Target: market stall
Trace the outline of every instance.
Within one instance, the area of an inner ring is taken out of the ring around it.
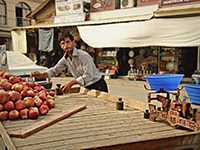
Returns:
[[[144,118],[144,110],[148,108],[148,104],[135,100],[124,97],[121,97],[124,104],[123,110],[116,110],[116,103],[120,97],[120,96],[93,90],[88,91],[82,87],[78,93],[72,93],[56,96],[55,95],[56,107],[51,110],[48,115],[42,116],[35,120],[27,119],[29,120],[5,121],[2,122],[1,131],[2,136],[7,138],[2,139],[7,142],[7,147],[9,148],[21,150],[26,149],[96,149],[136,149],[140,150],[151,149],[181,148],[197,148],[199,143],[200,136],[199,132],[192,132],[188,130],[178,129],[169,125],[165,122],[153,122]],[[87,108],[80,111],[47,127],[24,138],[10,137],[11,134],[21,130],[48,118],[61,112],[67,110],[77,105],[85,105]],[[7,133],[2,131],[7,131]]]
[[[195,53],[199,55],[198,48],[200,40],[198,27],[199,21],[199,13],[200,5],[197,3],[193,3],[185,5],[176,5],[172,7],[161,7],[157,4],[127,9],[115,9],[111,11],[86,12],[86,18],[84,20],[77,20],[71,21],[69,17],[64,14],[57,15],[55,11],[62,11],[53,7],[54,6],[61,2],[55,3],[56,1],[48,0],[35,10],[28,15],[27,17],[36,19],[36,25],[28,26],[26,27],[14,28],[12,32],[17,32],[17,29],[38,31],[36,29],[42,29],[49,30],[54,29],[63,32],[75,29],[80,37],[82,43],[78,42],[76,43],[80,48],[89,52],[89,49],[94,49],[90,52],[97,66],[98,64],[98,59],[96,57],[99,52],[98,49],[101,48],[107,49],[108,48],[119,49],[120,53],[124,49],[129,48],[129,51],[125,50],[125,54],[119,54],[118,60],[119,72],[120,75],[127,75],[131,68],[128,63],[129,59],[126,54],[133,49],[136,54],[132,57],[133,61],[134,69],[138,70],[137,74],[144,70],[140,69],[146,67],[144,63],[148,63],[149,70],[145,70],[145,72],[160,73],[178,73],[184,70],[186,77],[190,79],[192,74],[195,70],[199,70],[199,61],[198,56],[195,60]],[[191,49],[194,53],[194,55],[190,55],[190,61],[193,65],[191,69],[182,61],[186,55],[190,53]],[[180,56],[178,53],[173,54],[174,57],[166,55],[162,52],[165,49],[171,49],[169,53],[174,53],[174,50],[180,52]],[[137,54],[137,51],[144,50],[142,49],[148,50],[148,56],[142,56]],[[146,61],[150,54],[158,60],[155,61]],[[65,13],[69,13],[67,8]],[[184,51],[188,51],[185,56]],[[85,12],[80,10],[81,14]],[[46,16],[50,16],[49,20]],[[156,47],[158,48],[151,48]]]

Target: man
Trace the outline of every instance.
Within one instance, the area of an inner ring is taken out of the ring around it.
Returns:
[[[51,57],[51,66],[54,67],[58,62],[61,58],[61,57],[57,51],[56,50],[52,50],[50,53]]]
[[[42,78],[48,78],[50,81],[51,77],[58,75],[61,72],[67,68],[69,69],[72,74],[75,78],[75,79],[65,84],[61,87],[61,91],[64,92],[68,92],[71,88],[74,85],[78,84],[88,89],[95,89],[101,91],[108,92],[107,85],[105,81],[97,69],[90,55],[86,52],[82,50],[79,50],[74,47],[75,45],[75,41],[72,35],[68,33],[63,33],[59,38],[60,47],[62,48],[65,53],[58,63],[53,67],[47,70],[47,72],[41,73],[37,71],[35,71],[31,73],[31,77]]]

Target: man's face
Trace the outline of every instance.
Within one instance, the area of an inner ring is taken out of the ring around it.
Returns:
[[[68,36],[67,38],[66,38],[60,42],[60,46],[65,52],[70,53],[73,51],[75,45],[75,41],[73,40],[72,42]]]

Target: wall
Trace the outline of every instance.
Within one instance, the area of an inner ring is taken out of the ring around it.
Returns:
[[[11,33],[11,28],[16,26],[16,19],[15,6],[18,4],[16,3],[23,2],[25,3],[30,7],[31,11],[38,7],[41,3],[45,1],[46,0],[22,0],[24,1],[20,0],[4,0],[5,4],[6,4],[7,18],[7,25],[0,25],[0,37],[5,38],[9,38],[9,43],[8,45],[9,49],[7,50],[13,50],[12,46]],[[34,24],[34,21],[31,22]]]
[[[15,11],[15,5],[16,7],[17,3],[22,2],[26,3],[31,9],[32,10],[33,10],[41,4],[44,0],[39,0],[41,1],[37,0],[39,1],[37,3],[36,0],[22,0],[24,1],[18,0],[14,0],[16,1],[10,0],[4,0],[7,6],[7,24],[9,27],[13,27],[16,26],[16,22]]]
[[[36,23],[51,23],[51,25],[54,21],[54,16],[56,15],[55,8],[55,1],[50,1],[42,10],[38,12],[35,16]]]

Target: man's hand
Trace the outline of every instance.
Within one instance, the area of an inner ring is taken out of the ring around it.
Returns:
[[[73,85],[78,84],[80,84],[75,80],[73,80],[65,84],[61,87],[61,91],[64,93],[66,93],[70,90]]]
[[[31,72],[30,77],[41,78],[48,78],[48,74],[46,72],[42,73],[41,73],[37,71],[33,71],[35,72]]]

